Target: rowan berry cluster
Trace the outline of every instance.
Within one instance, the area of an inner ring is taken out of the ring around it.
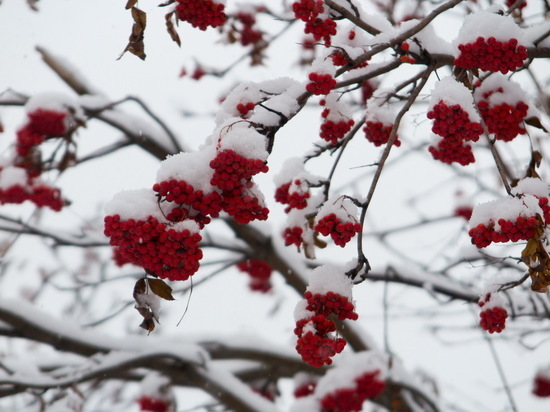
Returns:
[[[326,95],[335,88],[337,83],[335,79],[329,74],[325,74],[313,72],[308,75],[310,82],[306,86],[306,90],[316,95]]]
[[[169,406],[164,400],[156,398],[149,396],[143,395],[136,400],[139,405],[140,411],[145,412],[169,412]]]
[[[237,111],[243,116],[245,116],[255,108],[255,104],[252,102],[248,102],[246,103],[239,103],[236,107]]]
[[[340,140],[344,138],[346,134],[350,131],[355,122],[353,119],[341,116],[339,120],[335,121],[330,119],[331,109],[325,108],[321,115],[324,120],[321,126],[320,137],[335,146]]]
[[[296,347],[297,352],[301,355],[302,359],[313,367],[320,367],[326,364],[332,364],[332,357],[339,353],[344,349],[346,342],[343,338],[333,338],[330,334],[336,330],[336,324],[325,316],[318,314],[305,319],[301,319],[297,321],[294,331],[295,335],[298,336]]]
[[[520,240],[528,240],[534,236],[539,225],[538,219],[534,216],[527,217],[519,216],[513,221],[502,219],[498,220],[498,230],[495,230],[495,225],[494,221],[484,224],[480,223],[475,227],[470,229],[469,233],[472,242],[476,247],[481,248],[487,247],[492,243],[505,243],[509,241],[516,242]]]
[[[365,125],[363,129],[366,139],[372,143],[376,146],[380,146],[387,143],[389,140],[393,125],[389,124],[385,124],[379,121],[366,121]],[[402,143],[398,140],[397,136],[394,145],[399,147]]]
[[[198,28],[201,30],[206,30],[209,26],[214,28],[223,25],[228,18],[224,12],[225,5],[214,0],[204,0],[200,1],[190,0],[177,0],[176,12],[177,16],[181,21],[185,21],[189,23],[194,27]]]
[[[310,197],[309,187],[306,182],[299,179],[294,179],[293,181],[285,183],[277,188],[275,192],[275,200],[280,203],[289,205],[284,209],[287,214],[292,209],[304,209],[307,205],[307,201]]]
[[[218,151],[217,155],[210,163],[210,167],[215,171],[210,183],[222,190],[227,191],[242,188],[243,185],[242,180],[249,181],[255,175],[259,173],[265,173],[269,170],[265,161],[258,159],[248,159],[232,150],[226,150]]]
[[[315,230],[325,236],[330,236],[336,245],[343,247],[358,233],[362,232],[362,228],[361,224],[355,221],[342,221],[335,213],[331,213],[318,219],[314,229]]]
[[[142,267],[153,275],[162,278],[166,278],[170,280],[186,280],[198,270],[202,252],[198,245],[202,239],[198,231],[198,225],[188,224],[194,222],[184,222],[173,224],[159,222],[156,218],[149,216],[144,220],[134,219],[122,220],[119,214],[104,217],[104,234],[110,238],[110,245],[115,246],[120,259],[125,262],[130,262]]]
[[[362,410],[362,405],[366,400],[375,398],[384,390],[386,381],[379,379],[380,370],[375,370],[364,373],[354,379],[356,385],[352,388],[340,388],[332,392],[325,395],[321,400],[322,412],[357,412]]]
[[[492,294],[488,293],[483,298],[479,300],[478,305],[482,310],[480,313],[480,327],[490,333],[499,333],[503,331],[505,327],[505,322],[508,316],[506,309],[491,302]]]
[[[334,292],[330,291],[325,294],[313,293],[309,291],[305,291],[304,297],[308,304],[306,308],[308,310],[326,316],[335,315],[340,320],[348,319],[353,320],[357,320],[358,316],[355,310],[354,304],[346,297]]]
[[[47,207],[55,211],[60,211],[67,203],[62,197],[59,189],[44,184],[28,176],[25,184],[14,183],[6,187],[0,187],[0,204],[20,204],[26,201],[30,201],[40,208]],[[6,174],[6,169],[0,169],[0,182],[2,179],[2,174]],[[21,168],[10,167],[9,169],[20,169],[25,173]]]
[[[20,129],[17,132],[16,150],[18,155],[23,157],[27,156],[34,147],[40,145],[46,138],[63,136],[67,131],[66,121],[67,113],[46,109],[39,108],[27,114],[28,120],[26,124]]]
[[[514,104],[503,102],[499,104],[492,104],[486,100],[480,100],[477,104],[480,113],[490,133],[494,133],[497,140],[510,141],[520,134],[526,134],[526,130],[522,125],[528,111],[529,107],[525,102],[519,101]],[[494,93],[500,93],[497,89]]]
[[[248,274],[250,278],[249,287],[252,291],[256,291],[266,293],[272,289],[272,285],[270,280],[272,272],[272,268],[266,261],[252,259],[248,259],[236,265],[239,270]]]
[[[535,396],[540,397],[550,397],[550,373],[538,372],[534,379],[534,384],[532,392]]]
[[[256,22],[256,18],[251,12],[241,11],[236,14],[235,19],[242,25],[238,30],[239,37],[239,41],[242,46],[247,46],[251,44],[259,43],[262,39],[263,33],[255,27]]]
[[[434,120],[432,131],[443,138],[438,143],[436,147],[432,146],[428,148],[434,159],[449,164],[455,162],[464,166],[475,161],[471,146],[464,143],[467,141],[477,141],[483,132],[483,128],[479,122],[472,122],[468,113],[458,104],[449,106],[445,101],[441,100],[428,112],[427,117]]]
[[[324,5],[322,0],[300,0],[293,3],[292,7],[295,17],[305,22],[304,33],[313,35],[314,39],[317,41],[323,40],[326,46],[330,46],[331,42],[331,36],[335,36],[337,25],[335,21],[329,17],[325,10]]]
[[[470,220],[471,216],[472,216],[473,208],[470,206],[459,206],[455,208],[454,212],[454,216],[461,217],[465,219],[466,220]]]
[[[474,43],[460,44],[458,47],[460,54],[455,60],[454,64],[459,67],[467,69],[480,69],[485,71],[498,72],[505,74],[510,71],[513,71],[522,66],[524,61],[528,56],[526,47],[518,44],[518,40],[514,38],[504,42],[497,40],[493,37],[486,38],[479,36]]]
[[[295,245],[299,248],[303,242],[303,229],[300,227],[294,226],[290,227],[284,229],[283,234],[283,238],[285,242],[285,246]]]

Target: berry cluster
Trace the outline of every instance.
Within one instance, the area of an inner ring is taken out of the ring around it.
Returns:
[[[355,378],[355,386],[352,388],[340,388],[332,392],[325,395],[321,400],[322,412],[358,412],[362,410],[362,405],[366,400],[375,398],[385,389],[385,382],[378,378],[380,370],[365,372],[365,373]]]
[[[458,47],[460,54],[455,60],[454,64],[459,67],[467,69],[480,69],[485,71],[498,72],[505,74],[509,71],[513,71],[522,66],[524,61],[528,56],[526,47],[519,45],[517,39],[513,38],[505,42],[498,41],[493,37],[486,39],[480,36],[476,39],[475,43],[460,44]]]
[[[245,116],[255,108],[255,104],[252,102],[249,102],[245,103],[239,103],[236,107],[237,111],[242,115],[240,116]]]
[[[269,209],[264,204],[259,192],[256,189],[252,181],[248,181],[245,185],[230,191],[225,189],[222,194],[223,198],[223,210],[235,219],[239,224],[246,224],[256,220],[267,220]]]
[[[314,228],[314,230],[320,233],[324,236],[328,236],[330,235],[336,245],[343,247],[354,237],[356,233],[361,233],[362,227],[360,223],[352,221],[343,222],[334,212],[327,215],[320,218]]]
[[[298,336],[296,347],[297,352],[301,355],[302,359],[313,367],[320,367],[326,364],[332,364],[332,357],[339,353],[344,349],[346,342],[343,338],[334,338],[328,335],[336,330],[336,326],[333,321],[323,315],[319,314],[306,319],[301,319],[297,321],[294,331],[295,335]]]
[[[261,31],[254,27],[256,23],[256,19],[252,13],[243,11],[239,11],[235,17],[237,21],[241,24],[241,26],[238,31],[239,35],[239,41],[242,46],[247,46],[251,44],[257,44],[262,40],[263,34]]]
[[[540,397],[550,397],[550,376],[547,374],[537,373],[534,380],[534,384],[532,392],[535,396]]]
[[[331,36],[335,36],[337,24],[333,19],[323,16],[325,9],[322,0],[300,0],[293,3],[292,7],[295,17],[305,22],[304,33],[313,35],[313,36],[316,41],[323,40],[326,46],[330,46],[331,42]]]
[[[217,152],[216,156],[210,163],[210,167],[215,171],[210,183],[225,191],[230,191],[243,187],[242,180],[249,181],[255,175],[259,173],[265,173],[269,170],[265,161],[257,159],[248,159],[230,149]]]
[[[26,186],[16,183],[4,188],[0,188],[0,204],[20,204],[26,201],[30,201],[40,208],[47,207],[55,211],[60,211],[67,203],[62,197],[59,189],[51,187],[39,182],[32,178],[28,177]],[[0,170],[0,181],[3,171],[4,170]]]
[[[351,128],[355,123],[353,119],[341,117],[341,120],[335,121],[329,118],[330,113],[331,115],[331,111],[329,108],[325,108],[321,115],[324,119],[321,125],[320,137],[333,145],[337,144],[339,140],[343,139],[345,135],[349,132]]]
[[[525,134],[526,131],[522,124],[526,116],[529,106],[521,100],[514,105],[504,102],[497,105],[492,105],[487,101],[483,100],[478,102],[478,107],[480,114],[485,122],[490,133],[494,133],[497,140],[510,141],[514,139],[519,134]]]
[[[225,5],[217,2],[214,0],[203,0],[199,1],[191,0],[177,0],[176,12],[177,16],[181,21],[185,21],[189,23],[194,27],[198,27],[201,30],[206,30],[208,26],[213,27],[217,27],[223,25],[228,18],[224,12]]]
[[[459,206],[455,208],[454,212],[454,216],[461,217],[465,219],[466,220],[470,220],[471,216],[472,216],[473,208],[470,206]]]
[[[247,273],[250,277],[249,287],[252,291],[256,291],[266,293],[270,291],[272,287],[270,280],[272,272],[271,266],[266,261],[249,259],[248,260],[238,263],[237,268],[241,271]]]
[[[443,138],[448,138],[463,141],[478,141],[479,137],[483,132],[483,128],[479,122],[471,122],[468,113],[458,104],[450,106],[444,101],[439,101],[427,114],[428,119],[433,119],[432,131]]]
[[[474,162],[475,162],[475,158],[473,154],[471,146],[454,139],[443,139],[438,142],[436,147],[430,145],[428,149],[433,158],[447,164],[456,163],[465,166]]]
[[[289,246],[293,244],[300,248],[303,242],[303,228],[296,226],[286,228],[283,232],[283,237],[285,242],[285,246]]]
[[[145,412],[168,412],[169,406],[164,400],[145,395],[143,395],[136,400],[139,405],[140,411]]]
[[[105,225],[104,234],[110,238],[110,244],[116,248],[119,259],[125,262],[130,262],[142,267],[155,276],[172,280],[186,280],[198,270],[202,252],[199,246],[201,239],[197,225],[195,230],[189,230],[194,228],[186,222],[178,223],[171,225],[159,222],[156,218],[150,216],[145,220],[139,220],[133,219],[123,220],[116,214],[111,216],[106,216],[104,220]]]
[[[475,162],[471,146],[464,143],[467,141],[477,141],[483,132],[483,129],[480,123],[471,121],[467,112],[458,104],[449,106],[445,101],[441,100],[428,112],[427,117],[434,120],[432,131],[443,138],[438,143],[436,147],[432,146],[428,149],[434,158],[444,163],[450,164],[454,162],[465,165]]]
[[[202,190],[195,190],[194,187],[183,180],[169,179],[171,180],[164,181],[154,184],[153,189],[159,197],[169,202],[173,202],[193,209],[201,215],[206,216],[218,217],[219,213],[222,209],[222,198],[220,194],[214,191],[205,195]],[[171,211],[172,215],[167,219],[175,222],[184,220],[189,214],[189,210],[177,208]]]
[[[277,188],[275,194],[275,200],[280,203],[289,205],[284,209],[287,214],[292,209],[304,209],[307,205],[307,201],[310,197],[309,186],[307,186],[307,182],[305,182],[300,179],[294,179],[293,181],[285,183]]]
[[[515,222],[502,219],[498,219],[499,231],[495,230],[495,223],[491,220],[487,225],[480,223],[475,227],[470,229],[469,233],[472,243],[478,248],[483,248],[488,246],[492,243],[505,243],[509,241],[516,242],[520,240],[528,240],[534,236],[539,225],[538,219],[534,216],[528,217],[518,216]]]
[[[34,147],[42,143],[46,138],[63,136],[67,131],[66,123],[67,113],[46,109],[39,108],[27,114],[28,118],[27,122],[22,128],[17,131],[17,137],[16,150],[18,155],[23,157],[27,156]]]
[[[372,81],[366,80],[362,82],[360,86],[361,90],[361,102],[362,104],[366,104],[367,100],[371,98],[373,95],[376,88]]]
[[[492,294],[488,292],[483,298],[479,300],[478,305],[480,308],[484,308],[480,313],[480,323],[481,328],[491,333],[500,333],[505,327],[505,322],[508,315],[507,311],[503,307],[492,304],[491,300]]]
[[[349,319],[352,320],[357,320],[358,316],[355,310],[354,304],[346,297],[334,292],[330,291],[325,294],[313,293],[309,291],[305,291],[304,297],[307,301],[308,304],[306,309],[325,316],[329,316],[333,314],[337,316],[339,320]]]
[[[363,129],[366,139],[372,143],[376,146],[381,146],[382,144],[386,144],[389,140],[393,125],[388,125],[378,121],[366,121],[365,125]],[[400,147],[401,143],[396,136],[394,143],[395,146]]]
[[[313,72],[308,75],[310,82],[306,86],[306,90],[316,95],[326,95],[335,88],[337,83],[335,79],[329,74],[322,74]]]

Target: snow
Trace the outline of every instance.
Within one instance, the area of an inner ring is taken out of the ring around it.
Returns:
[[[231,150],[248,159],[252,159],[267,160],[268,154],[266,147],[266,138],[255,130],[249,122],[237,117],[227,120],[218,126],[212,137],[218,141],[220,151],[227,150]]]
[[[358,213],[358,209],[356,205],[349,199],[342,196],[335,199],[330,198],[320,207],[315,220],[315,225],[324,217],[333,213],[343,222],[357,222]]]
[[[352,301],[352,288],[353,284],[351,279],[345,274],[345,268],[331,264],[325,264],[312,270],[309,275],[309,284],[307,290],[315,294],[325,294],[329,292],[333,292],[345,297],[350,301]]]
[[[289,182],[292,182],[297,179],[313,184],[317,184],[319,182],[320,178],[306,171],[303,159],[299,157],[291,157],[285,160],[279,172],[274,176],[273,180],[276,186],[279,187]]]
[[[377,370],[381,372],[376,377],[380,380],[385,380],[387,376],[387,370],[388,360],[387,355],[380,352],[372,351],[358,352],[360,353],[344,354],[338,361],[335,367],[329,370],[319,381],[314,392],[314,398],[321,399],[326,395],[332,393],[341,388],[353,388],[356,386],[355,379],[365,373],[372,372]]]
[[[301,299],[297,304],[295,309],[294,312],[294,317],[295,321],[298,321],[302,319],[306,319],[310,318],[315,315],[315,313],[306,309],[308,304],[306,300],[305,299]]]
[[[114,197],[105,206],[105,211],[106,215],[111,216],[118,214],[122,220],[136,219],[137,220],[145,220],[150,216],[154,217],[158,219],[163,219],[163,215],[159,207],[158,200],[155,193],[150,189],[139,189],[137,190],[132,190],[122,191],[114,195]]]
[[[390,91],[387,90],[377,90],[377,92],[369,99],[367,103],[366,116],[365,121],[380,122],[384,125],[393,125],[396,116],[394,111],[387,105],[382,106],[378,103],[383,95]]]
[[[497,40],[504,42],[514,38],[518,41],[518,45],[522,45],[527,47],[532,45],[527,39],[522,29],[509,17],[485,11],[481,11],[470,14],[465,17],[463,25],[457,37],[453,42],[453,45],[456,49],[458,55],[458,44],[474,43],[480,35],[486,39],[493,37]]]
[[[13,186],[18,185],[22,187],[27,187],[27,183],[28,179],[26,170],[22,168],[13,166],[7,166],[0,170],[0,188],[5,190]]]
[[[171,389],[171,384],[170,379],[163,375],[159,373],[154,371],[149,371],[146,376],[141,382],[141,395],[148,396],[158,399],[170,401],[173,396]]]
[[[476,88],[474,95],[476,101],[482,100],[487,100],[491,106],[507,103],[514,106],[519,100],[529,105],[527,117],[532,117],[537,116],[538,112],[530,101],[528,94],[525,92],[519,84],[511,80],[506,76],[500,73],[493,73],[492,75],[483,80],[481,86]],[[482,94],[497,90],[502,88],[502,92],[498,91],[491,94],[488,98],[484,98]]]
[[[351,108],[343,99],[340,99],[341,95],[340,93],[332,92],[325,97],[325,108],[330,110],[325,120],[334,122],[343,121],[347,121],[353,118],[353,114]]]
[[[538,199],[534,196],[527,194],[521,197],[508,197],[480,204],[475,206],[470,221],[470,227],[472,228],[482,224],[487,224],[494,221],[494,230],[498,232],[500,230],[499,219],[514,221],[520,216],[528,218],[538,214],[543,216],[543,213],[538,204]]]
[[[214,170],[209,166],[210,162],[215,156],[216,152],[214,146],[206,146],[195,152],[182,152],[172,156],[167,157],[160,165],[156,178],[156,182],[168,181],[172,179],[179,180],[183,180],[188,184],[192,185],[195,190],[201,190],[205,193],[211,193],[214,189],[210,183]]]
[[[447,76],[436,83],[433,90],[432,88],[428,111],[432,110],[433,107],[441,101],[445,102],[449,106],[458,104],[464,111],[468,113],[470,122],[480,122],[480,117],[474,105],[474,102],[471,91],[466,88],[463,84],[458,82],[451,76]]]
[[[511,192],[513,195],[524,194],[530,194],[539,197],[550,197],[550,188],[547,183],[539,178],[528,177],[518,181],[517,185],[512,188]]]

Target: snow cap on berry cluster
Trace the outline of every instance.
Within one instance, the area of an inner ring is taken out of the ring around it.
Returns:
[[[23,168],[12,166],[8,166],[0,169],[0,189],[7,189],[13,186],[19,185],[24,188],[28,186],[28,180],[27,171]]]
[[[458,47],[459,44],[475,43],[478,37],[483,37],[486,39],[493,37],[498,41],[507,41],[513,38],[518,41],[518,45],[522,45],[528,47],[533,45],[527,39],[523,31],[514,21],[511,17],[506,16],[487,11],[481,11],[472,13],[465,17],[463,25],[458,35],[453,42],[455,53],[459,54]]]
[[[252,159],[267,160],[268,154],[266,147],[266,138],[254,129],[250,123],[239,118],[231,118],[221,124],[214,132],[213,137],[218,139],[217,151],[231,150],[247,159]]]
[[[459,105],[469,116],[469,122],[480,122],[480,117],[474,105],[472,94],[463,84],[458,82],[451,76],[447,76],[436,83],[434,88],[431,92],[431,98],[429,104],[428,111],[430,111],[441,101],[445,102],[448,106]]]
[[[260,90],[257,83],[251,82],[245,82],[236,86],[225,98],[221,105],[220,109],[216,115],[216,124],[220,124],[229,118],[239,116],[240,114],[237,108],[238,104],[245,104],[250,102],[254,104],[261,101],[264,95]]]
[[[316,176],[305,170],[305,166],[301,157],[292,157],[285,160],[278,174],[274,176],[273,180],[276,186],[278,187],[286,183],[293,181],[297,179],[311,183],[316,184],[320,181],[320,177]]]
[[[329,370],[319,381],[314,392],[314,396],[319,399],[323,398],[326,395],[334,392],[339,389],[352,388],[356,387],[356,379],[362,375],[369,372],[380,371],[376,378],[379,380],[386,380],[388,373],[388,360],[386,355],[380,352],[374,351],[364,351],[343,356],[335,367]]]
[[[326,75],[327,74],[333,77],[335,76],[337,68],[333,63],[331,58],[327,56],[319,56],[312,62],[310,73],[314,73]]]
[[[329,292],[335,293],[345,297],[350,301],[352,301],[352,288],[353,284],[350,277],[346,276],[344,267],[342,267],[330,264],[325,264],[312,270],[309,275],[309,284],[306,290],[314,294],[321,294],[323,295]]]
[[[188,185],[192,185],[195,190],[201,190],[205,193],[209,193],[213,191],[213,187],[210,183],[214,170],[209,166],[210,162],[216,155],[214,146],[205,146],[196,152],[183,152],[167,157],[160,165],[156,178],[156,182],[168,181],[172,179],[185,181]]]
[[[484,80],[483,81],[480,86],[475,89],[474,96],[476,101],[483,100],[487,100],[491,106],[505,103],[512,105],[520,101],[528,104],[529,98],[527,94],[518,83],[511,80],[506,76],[500,73],[495,73]],[[535,115],[532,108],[532,105],[529,105],[529,111],[527,117]],[[488,94],[489,92],[491,94],[486,97],[484,95]]]
[[[325,97],[325,109],[328,109],[328,113],[325,118],[328,121],[338,122],[344,120],[342,121],[347,121],[353,118],[353,114],[350,107],[344,101],[340,99],[340,95],[336,93],[332,92]]]
[[[60,112],[70,112],[75,117],[84,118],[84,114],[81,108],[73,98],[65,94],[54,92],[46,92],[33,95],[28,100],[25,105],[25,109],[27,113],[32,113],[39,109]]]
[[[474,228],[480,224],[485,224],[490,222],[494,222],[494,230],[500,232],[500,226],[498,222],[501,219],[508,221],[514,221],[520,216],[526,218],[533,217],[537,215],[543,216],[544,214],[539,205],[539,200],[533,195],[527,194],[521,197],[507,197],[480,204],[474,207],[470,221],[470,227]]]
[[[150,215],[160,221],[164,221],[165,219],[159,207],[157,196],[151,189],[139,189],[137,190],[130,190],[118,192],[105,206],[105,213],[109,216],[119,215],[122,221],[131,219],[140,220],[146,220]]]
[[[321,412],[321,407],[319,399],[312,396],[307,396],[295,400],[291,407],[290,406],[289,412]]]
[[[336,50],[344,50],[348,57],[353,60],[366,52],[365,44],[367,43],[367,36],[363,30],[355,30],[352,25],[345,28],[341,28],[333,38],[333,44],[337,46]],[[328,48],[325,53],[330,54],[334,52],[334,49]]]
[[[515,187],[512,188],[511,192],[513,195],[526,194],[530,194],[539,197],[550,197],[550,188],[547,183],[539,178],[527,177],[518,181]]]
[[[367,102],[366,117],[365,122],[379,122],[385,125],[393,125],[396,116],[394,111],[387,105],[382,106],[378,104],[380,96],[388,91],[378,90],[372,98]]]
[[[140,398],[147,397],[162,402],[166,407],[165,412],[171,412],[175,411],[175,397],[170,379],[165,376],[153,371],[148,373],[145,378],[141,381]]]
[[[341,196],[336,199],[332,199],[330,198],[320,207],[315,219],[314,225],[317,225],[322,218],[331,214],[335,214],[338,219],[342,222],[357,222],[358,212],[358,208],[348,197]]]

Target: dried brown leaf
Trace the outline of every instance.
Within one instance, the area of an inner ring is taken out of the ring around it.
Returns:
[[[134,6],[131,10],[131,14],[134,21],[132,28],[132,32],[129,38],[128,44],[124,50],[121,54],[118,59],[120,59],[127,51],[135,55],[144,61],[146,57],[144,50],[144,33],[146,26],[147,19],[146,18],[146,13]]]
[[[525,119],[525,123],[529,125],[540,129],[548,133],[548,131],[542,124],[539,118],[537,117],[532,117]]]
[[[126,9],[130,9],[134,7],[137,3],[138,0],[128,0],[126,5],[125,8]]]
[[[175,300],[172,294],[172,288],[161,279],[148,279],[147,278],[150,290],[156,295],[166,300]]]
[[[179,35],[175,29],[174,24],[172,20],[173,17],[176,22],[178,21],[175,17],[175,11],[173,11],[165,15],[166,28],[172,40],[178,44],[181,48],[181,41]]]

